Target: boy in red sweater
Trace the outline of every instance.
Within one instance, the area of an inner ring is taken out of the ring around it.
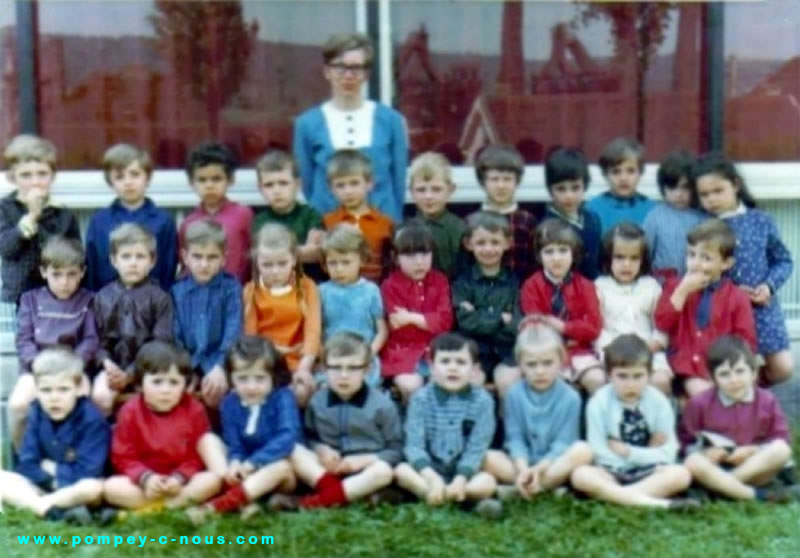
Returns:
[[[654,314],[655,327],[669,335],[668,360],[672,369],[683,382],[683,388],[689,398],[713,387],[706,364],[706,353],[710,344],[719,337],[727,334],[739,336],[753,349],[756,345],[755,326],[749,297],[730,280],[721,276],[733,266],[736,239],[728,224],[718,219],[710,219],[693,228],[687,236],[687,272],[683,277],[670,279],[665,285]]]
[[[684,410],[679,432],[680,441],[689,454],[685,462],[695,481],[716,492],[732,499],[743,500],[787,500],[793,493],[783,487],[764,488],[789,462],[791,455],[789,427],[778,402],[771,392],[756,386],[757,369],[755,357],[745,342],[736,336],[722,336],[711,344],[706,361],[716,386],[692,398]]]
[[[219,491],[221,484],[221,475],[206,470],[207,466],[217,471],[224,470],[226,461],[221,441],[212,433],[204,407],[185,390],[193,375],[190,358],[187,352],[163,341],[152,341],[142,346],[137,355],[135,363],[135,380],[141,387],[141,393],[126,403],[119,412],[112,440],[111,462],[118,475],[108,479],[103,487],[107,502],[122,508],[175,508],[205,501]]]
[[[565,379],[581,387],[591,394],[606,383],[606,374],[601,362],[594,352],[593,344],[601,332],[603,323],[594,283],[575,271],[581,259],[583,247],[581,239],[570,225],[556,217],[544,221],[537,227],[535,236],[537,255],[543,269],[533,274],[522,286],[520,300],[522,312],[526,315],[525,321],[543,322],[561,333],[565,340],[568,357],[568,365],[565,369]]]

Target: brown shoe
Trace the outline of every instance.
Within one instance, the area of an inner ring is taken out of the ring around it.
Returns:
[[[271,512],[286,511],[297,511],[299,508],[299,500],[298,496],[276,493],[271,495],[266,504],[266,508]]]

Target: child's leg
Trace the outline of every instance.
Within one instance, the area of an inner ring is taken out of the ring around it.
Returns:
[[[791,448],[784,440],[775,440],[763,446],[762,446],[758,452],[746,460],[735,469],[732,473],[740,481],[751,485],[760,486],[770,481],[787,463],[791,457]]]
[[[718,465],[701,453],[696,453],[685,459],[685,465],[690,471],[693,477],[697,482],[706,487],[729,498],[741,500],[755,499],[756,494],[754,488],[744,483],[731,473],[724,470]]]
[[[765,356],[766,364],[765,372],[767,381],[771,384],[779,383],[787,380],[792,376],[794,364],[792,354],[790,350],[785,350]]]
[[[13,444],[17,449],[20,446],[30,405],[36,397],[36,386],[32,373],[23,373],[18,379],[10,395],[8,404],[9,408],[10,429],[11,439]]]
[[[279,486],[284,485],[289,482],[294,478],[291,465],[287,459],[283,459],[264,466],[257,470],[249,476],[242,482],[242,486],[249,500],[252,501],[257,499],[263,495],[276,490]]]
[[[221,477],[209,471],[205,471],[195,474],[187,484],[183,486],[178,495],[165,501],[166,508],[177,508],[192,504],[205,502],[220,490],[222,483]]]
[[[495,384],[499,400],[502,401],[508,391],[515,382],[521,378],[520,368],[502,364],[498,364],[494,371],[494,384]]]
[[[475,475],[467,482],[466,489],[466,500],[481,500],[491,498],[495,493],[497,486],[497,482],[493,476],[485,471],[481,471]]]
[[[108,384],[107,376],[105,371],[101,371],[96,377],[92,389],[92,401],[105,416],[110,416],[113,410],[114,402],[118,396],[118,392],[112,389]]]
[[[713,387],[713,383],[711,381],[695,377],[689,377],[684,380],[684,390],[688,398],[690,398]]]
[[[197,451],[206,467],[210,471],[221,477],[225,475],[227,468],[226,449],[221,439],[214,433],[208,432],[201,437],[197,445]]]
[[[144,506],[151,502],[146,498],[143,490],[126,476],[117,475],[109,478],[103,483],[103,492],[105,500],[112,505],[122,508],[130,509],[139,508]]]
[[[651,496],[657,498],[668,498],[687,489],[691,483],[691,475],[689,471],[684,465],[665,465],[657,467],[654,472],[641,480],[626,487],[627,489]]]
[[[14,472],[0,470],[0,486],[2,486],[2,502],[10,505],[16,507],[29,510],[39,516],[43,516],[49,507],[48,503],[42,500],[42,491],[23,476]]]
[[[386,461],[378,460],[373,463],[358,473],[347,477],[342,483],[347,500],[349,502],[355,501],[371,494],[391,484],[394,477],[394,473],[392,468]]]
[[[401,463],[395,467],[395,476],[398,486],[411,492],[421,500],[425,500],[427,496],[429,488],[427,481],[422,477],[423,476],[407,463]]]
[[[65,508],[96,503],[102,499],[103,491],[103,481],[96,479],[84,479],[73,484],[55,491],[42,497],[42,500],[46,502],[48,508],[54,506]]]
[[[483,462],[483,470],[493,476],[498,482],[506,484],[513,484],[516,479],[516,468],[513,462],[509,456],[503,452],[498,450],[488,450]]]
[[[686,488],[690,482],[691,478],[688,470],[682,467],[670,466],[665,467],[666,475],[655,472],[644,480],[650,482],[643,486],[639,486],[643,481],[634,485],[622,486],[612,474],[600,467],[589,465],[585,465],[577,468],[571,475],[571,482],[575,488],[595,498],[622,505],[633,506],[660,507],[665,508],[669,507],[669,501],[661,495],[667,492],[678,492],[678,489],[671,490],[683,484],[681,490]]]
[[[407,405],[411,396],[417,389],[421,388],[424,382],[424,378],[418,373],[409,373],[405,374],[400,374],[394,377],[394,383],[400,392],[402,400],[404,405]]]
[[[548,467],[543,472],[540,478],[540,484],[543,489],[548,490],[556,488],[565,484],[574,470],[581,466],[590,465],[593,458],[593,453],[589,445],[585,442],[575,442],[560,456]]]
[[[297,477],[307,485],[313,488],[327,471],[322,465],[314,452],[304,446],[297,444],[294,449],[290,457],[290,463]]]

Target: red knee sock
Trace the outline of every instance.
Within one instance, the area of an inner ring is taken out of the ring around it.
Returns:
[[[234,511],[242,507],[247,504],[249,500],[243,488],[242,484],[236,484],[229,488],[224,492],[210,501],[209,503],[218,513],[224,513]]]
[[[323,507],[332,507],[347,504],[347,499],[341,479],[334,474],[326,472],[317,482],[315,486],[315,494],[305,497],[300,500],[300,506],[307,509]]]

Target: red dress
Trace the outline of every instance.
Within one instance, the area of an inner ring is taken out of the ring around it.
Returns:
[[[164,475],[179,474],[187,481],[195,474],[206,469],[197,451],[197,445],[201,437],[211,429],[203,404],[185,392],[177,406],[167,413],[157,413],[147,406],[142,395],[138,395],[126,403],[119,411],[112,439],[111,459],[114,470],[128,477],[138,485],[144,473],[153,473]]]
[[[446,275],[433,269],[420,281],[414,281],[398,270],[394,270],[381,285],[381,291],[387,318],[398,308],[404,308],[409,311],[424,314],[429,329],[425,330],[409,325],[396,329],[390,329],[388,339],[381,353],[381,361],[382,377],[393,377],[399,374],[414,372],[420,359],[426,355],[429,344],[437,335],[450,330],[453,324],[453,315],[449,284]]]

